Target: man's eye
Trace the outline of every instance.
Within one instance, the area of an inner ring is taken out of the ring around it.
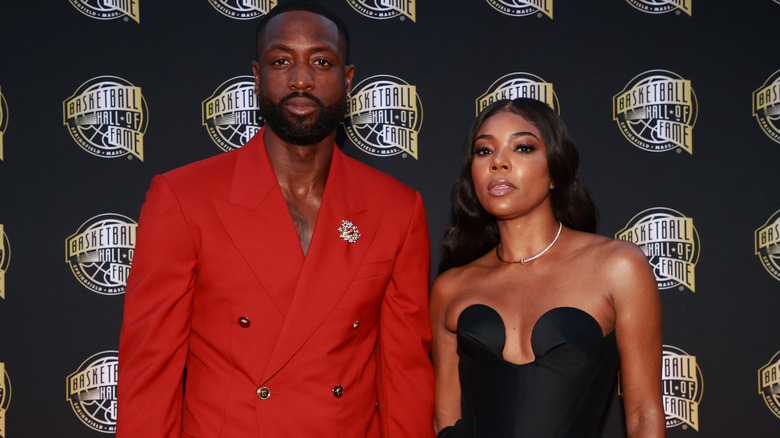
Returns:
[[[272,65],[276,66],[280,66],[288,64],[288,61],[284,59],[277,59],[272,62]]]
[[[319,59],[314,62],[316,66],[317,65],[321,67],[328,66],[331,64],[326,60],[324,59]]]

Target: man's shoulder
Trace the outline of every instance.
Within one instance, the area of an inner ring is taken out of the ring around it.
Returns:
[[[372,167],[356,159],[344,155],[349,171],[355,175],[365,187],[375,190],[390,196],[403,196],[414,197],[416,192],[392,176],[382,171]]]
[[[188,182],[201,180],[206,177],[212,178],[227,174],[235,165],[235,161],[238,154],[238,149],[233,151],[225,152],[186,164],[163,173],[163,176],[167,179],[174,181]]]
[[[246,159],[255,160],[261,155],[257,153],[263,149],[262,134],[258,134],[253,137],[240,148],[218,154],[186,164],[168,171],[163,174],[166,179],[192,184],[196,184],[202,181],[212,181],[226,178],[229,179],[235,170],[237,161]]]

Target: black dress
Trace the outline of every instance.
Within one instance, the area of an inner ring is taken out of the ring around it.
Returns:
[[[535,361],[520,365],[503,360],[503,351],[506,338],[504,323],[497,311],[485,305],[477,304],[467,307],[459,316],[457,330],[462,417],[455,426],[446,427],[439,433],[438,438],[510,438],[595,437],[617,372],[618,358],[614,331],[605,337],[597,321],[585,311],[569,307],[554,308],[540,317],[532,331],[531,340]]]

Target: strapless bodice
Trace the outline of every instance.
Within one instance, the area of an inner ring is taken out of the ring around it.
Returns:
[[[488,305],[474,304],[463,310],[457,322],[457,334],[461,391],[462,419],[455,428],[449,430],[440,436],[452,437],[487,438],[594,437],[616,376],[618,358],[614,332],[604,337],[599,323],[588,313],[572,307],[556,307],[541,316],[532,329],[531,344],[535,359],[527,364],[517,364],[504,360],[503,355],[506,339],[505,327],[500,315]]]

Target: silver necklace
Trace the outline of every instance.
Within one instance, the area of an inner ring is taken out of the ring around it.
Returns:
[[[496,247],[496,253],[498,260],[504,263],[511,264],[515,264],[519,263],[524,265],[525,263],[529,262],[538,258],[547,252],[557,241],[560,235],[562,228],[562,224],[559,220],[559,228],[556,235],[554,239],[546,248],[536,255],[532,257],[526,259],[522,259],[515,261],[507,261],[501,258],[499,249],[501,245],[500,242]]]

